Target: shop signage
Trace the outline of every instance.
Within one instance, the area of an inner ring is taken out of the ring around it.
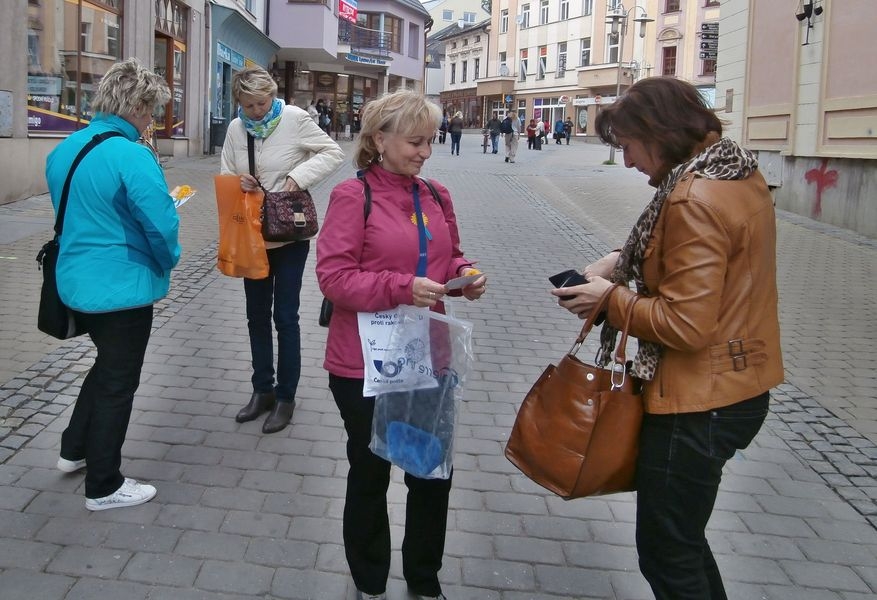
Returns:
[[[505,98],[505,102],[507,103],[511,103],[513,98],[512,97],[511,95],[506,95]]]
[[[231,64],[234,68],[243,69],[245,65],[245,60],[243,56],[228,47],[221,42],[217,42],[217,58],[221,61]]]
[[[565,95],[561,95],[558,100],[559,104],[564,105],[566,105],[569,101],[569,96]]]
[[[339,0],[339,18],[353,23],[357,23],[357,0]]]
[[[607,97],[598,96],[583,98],[577,98],[572,101],[573,106],[582,106],[601,105],[612,104],[615,100],[615,96]]]
[[[389,63],[385,60],[376,58],[360,56],[352,53],[346,53],[346,60],[357,63],[371,65],[385,66]]]

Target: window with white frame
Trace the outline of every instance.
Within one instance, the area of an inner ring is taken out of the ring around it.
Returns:
[[[561,0],[560,4],[559,13],[559,17],[561,21],[566,21],[569,17],[569,0]]]
[[[540,25],[548,23],[549,19],[549,0],[540,0],[540,16],[539,21]]]
[[[509,22],[508,20],[509,14],[508,9],[503,9],[500,13],[500,33],[508,33],[508,26]]]
[[[590,57],[591,55],[591,38],[582,38],[580,46],[580,67],[589,66],[591,63]]]
[[[540,46],[537,66],[537,79],[544,79],[547,68],[547,46]]]
[[[474,58],[473,61],[473,80],[477,80],[479,78],[480,74],[480,58]]]
[[[450,80],[449,78],[449,83],[452,84],[456,83],[456,63],[450,63],[449,70]]]
[[[445,21],[452,21],[453,19],[453,10],[450,10],[446,9],[442,11],[442,19]]]
[[[556,76],[560,77],[564,76],[566,70],[567,50],[567,42],[559,42],[557,46],[557,53],[558,57],[557,62],[557,69]]]
[[[583,15],[586,16],[591,15],[593,12],[594,0],[583,0]]]
[[[463,21],[467,23],[475,23],[476,19],[476,13],[474,12],[465,12],[464,10],[463,17]]]
[[[519,75],[519,81],[523,82],[526,81],[528,64],[528,49],[520,49]]]
[[[524,29],[529,28],[530,14],[530,3],[526,3],[521,6],[521,28]]]
[[[606,48],[606,63],[614,63],[619,62],[619,43],[620,35],[613,36],[611,33],[607,35]]]
[[[462,62],[461,77],[461,83],[467,81],[468,73],[468,62],[469,61],[465,60]]]

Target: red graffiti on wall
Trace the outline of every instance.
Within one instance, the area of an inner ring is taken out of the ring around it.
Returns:
[[[824,157],[819,168],[808,170],[805,174],[805,180],[809,183],[815,183],[816,187],[816,196],[812,210],[812,215],[815,219],[821,216],[821,212],[822,194],[825,189],[836,186],[838,178],[838,172],[835,170],[827,170],[828,159]]]

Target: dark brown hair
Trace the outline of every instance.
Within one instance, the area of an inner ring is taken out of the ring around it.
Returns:
[[[618,137],[637,139],[651,150],[657,150],[667,169],[682,163],[690,158],[696,146],[703,142],[709,132],[722,133],[722,123],[695,87],[688,83],[673,77],[660,76],[643,79],[637,82],[613,103],[605,107],[597,114],[595,125],[599,137],[606,143],[619,148]]]

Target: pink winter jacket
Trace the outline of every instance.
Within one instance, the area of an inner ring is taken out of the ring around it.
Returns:
[[[334,375],[352,378],[363,378],[363,363],[356,313],[390,309],[402,304],[413,304],[413,285],[419,254],[419,238],[414,212],[412,184],[418,185],[420,201],[430,238],[427,242],[427,277],[442,284],[457,276],[461,269],[472,265],[462,254],[452,201],[446,188],[432,181],[441,198],[441,206],[435,201],[427,186],[417,179],[392,173],[375,164],[364,172],[372,193],[371,209],[365,219],[363,183],[355,178],[344,181],[333,189],[317,242],[317,278],[323,294],[335,304],[329,328],[324,368]]]

